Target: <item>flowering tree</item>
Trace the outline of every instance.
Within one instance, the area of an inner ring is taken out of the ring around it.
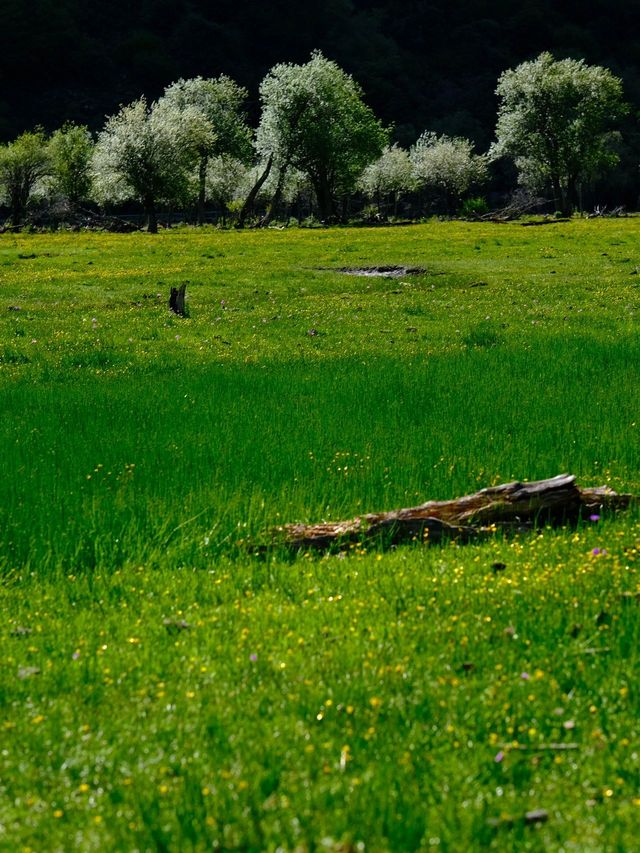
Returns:
[[[188,110],[181,112],[166,103],[155,103],[149,108],[145,99],[141,99],[120,109],[117,114],[109,118],[98,138],[92,159],[92,171],[94,182],[94,193],[98,201],[122,201],[135,198],[142,204],[148,219],[149,233],[157,233],[157,207],[159,203],[184,201],[189,193],[189,184],[195,149],[199,141],[204,145],[210,132],[197,112]]]
[[[386,148],[378,159],[366,167],[359,180],[359,186],[369,199],[375,199],[379,210],[383,199],[391,199],[393,203],[393,210],[395,216],[401,195],[414,189],[416,183],[414,175],[412,162],[408,152],[397,145]]]
[[[72,207],[78,204],[89,196],[91,188],[91,180],[90,167],[94,144],[90,133],[86,127],[68,123],[53,133],[48,145],[51,167],[51,191],[66,198]]]
[[[4,200],[10,208],[10,223],[17,228],[23,223],[29,201],[39,181],[49,172],[50,162],[45,135],[41,130],[24,133],[11,143],[0,146],[0,200]]]
[[[467,139],[455,137],[439,136],[431,132],[424,132],[410,151],[410,157],[413,167],[414,176],[418,186],[434,190],[442,194],[448,211],[458,206],[466,194],[474,187],[486,181],[488,176],[487,156],[474,154],[472,143]]]
[[[206,181],[206,199],[221,209],[224,218],[228,211],[228,207],[231,202],[239,198],[249,180],[250,168],[242,161],[229,155],[221,155],[208,159]]]
[[[334,217],[336,196],[352,191],[364,167],[380,154],[387,139],[386,132],[362,99],[362,91],[355,81],[336,64],[328,60],[320,52],[315,52],[308,63],[302,65],[280,64],[272,68],[261,84],[262,115],[257,134],[257,149],[264,161],[272,163],[283,180],[288,169],[294,167],[309,177],[314,189],[321,217],[327,221]]]
[[[617,162],[617,157],[609,148],[611,126],[627,109],[623,101],[621,81],[603,67],[585,65],[584,61],[568,59],[557,61],[548,53],[543,53],[536,60],[523,63],[516,68],[505,72],[499,79],[496,91],[500,101],[496,132],[497,140],[492,149],[492,157],[507,155],[514,159],[520,174],[521,183],[534,190],[550,184],[557,206],[568,216],[576,203],[578,184]]]
[[[228,77],[223,75],[215,79],[195,78],[177,81],[166,88],[161,102],[183,114],[199,114],[201,122],[192,124],[197,136],[189,143],[197,160],[197,218],[200,225],[204,220],[204,206],[207,195],[208,163],[211,158],[226,158],[226,163],[230,158],[246,163],[252,155],[252,135],[243,113],[244,102],[248,93]],[[209,132],[200,133],[202,127]]]

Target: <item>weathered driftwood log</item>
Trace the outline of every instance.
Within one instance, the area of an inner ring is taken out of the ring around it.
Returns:
[[[186,307],[185,303],[186,295],[186,282],[177,287],[172,287],[170,293],[169,306],[170,310],[180,316],[186,316]]]
[[[635,498],[630,495],[620,495],[608,487],[579,488],[573,475],[563,474],[550,479],[525,483],[515,482],[485,488],[474,494],[447,501],[429,501],[415,507],[365,515],[344,522],[312,524],[287,524],[275,531],[292,548],[326,550],[375,539],[391,544],[412,541],[440,542],[444,539],[469,540],[491,533],[497,529],[515,530],[531,528],[539,525],[569,523],[596,513],[626,508]]]

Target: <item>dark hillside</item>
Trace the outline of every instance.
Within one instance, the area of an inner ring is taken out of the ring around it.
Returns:
[[[483,148],[491,141],[495,116],[494,90],[498,73],[547,49],[560,56],[584,57],[590,63],[604,64],[623,77],[627,96],[638,109],[640,100],[640,0],[594,0],[590,3],[525,0],[518,2],[474,0],[320,0],[312,5],[291,0],[206,2],[202,0],[109,0],[95,5],[76,0],[0,0],[0,138],[8,139],[40,122],[49,130],[69,119],[84,122],[96,130],[117,106],[143,93],[154,99],[166,84],[181,76],[229,74],[251,90],[253,112],[257,114],[257,86],[264,73],[277,61],[302,61],[316,46],[352,73],[363,86],[369,101],[384,121],[395,126],[397,139],[407,145],[425,128],[470,136]]]

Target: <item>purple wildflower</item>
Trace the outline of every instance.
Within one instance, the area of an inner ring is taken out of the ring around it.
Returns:
[[[600,520],[600,516],[597,514],[592,514],[591,516],[590,514],[589,520],[592,522],[597,522]]]
[[[258,658],[257,654],[256,653],[252,653],[251,655],[250,653],[249,660],[252,662],[256,662]]]
[[[505,756],[503,751],[501,750],[495,755],[494,759],[495,763],[501,763]]]

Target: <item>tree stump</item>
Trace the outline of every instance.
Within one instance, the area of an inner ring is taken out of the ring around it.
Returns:
[[[186,307],[185,303],[186,295],[186,282],[177,287],[172,287],[171,289],[169,301],[169,307],[171,311],[180,316],[186,316]]]

